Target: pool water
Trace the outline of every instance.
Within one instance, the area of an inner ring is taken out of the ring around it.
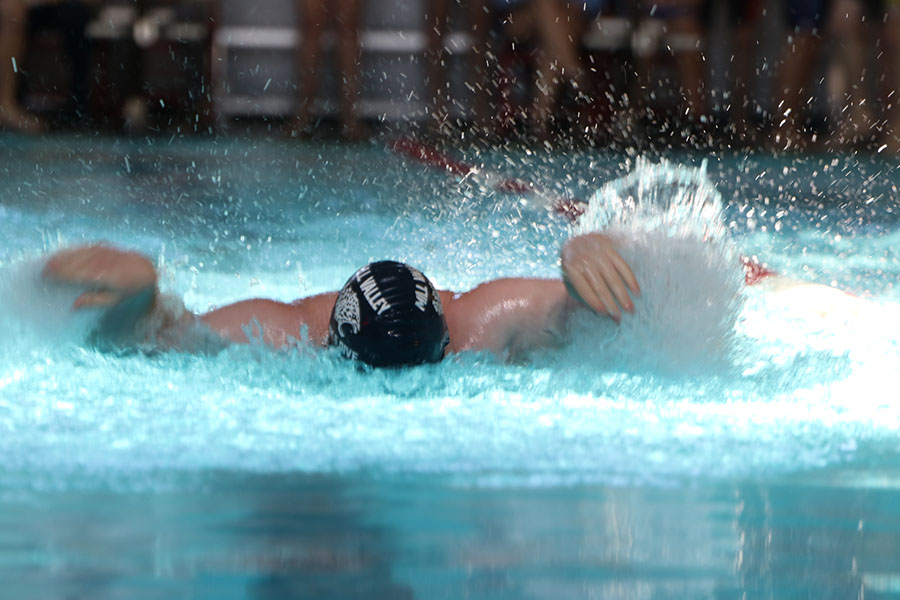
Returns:
[[[483,170],[461,180],[393,153],[383,139],[358,146],[277,140],[59,137],[43,139],[0,138],[0,235],[0,444],[0,580],[10,598],[201,598],[369,597],[378,598],[900,598],[900,404],[896,387],[900,350],[897,240],[898,162],[880,157],[669,156],[665,169],[701,179],[716,211],[681,218],[683,225],[719,226],[721,243],[686,243],[649,225],[666,211],[633,215],[618,225],[641,241],[627,250],[645,290],[636,316],[617,328],[591,315],[577,315],[569,344],[508,364],[480,353],[401,372],[361,372],[325,351],[277,353],[258,346],[234,347],[214,355],[98,353],[82,343],[93,316],[67,310],[78,291],[44,285],[37,276],[41,255],[63,245],[102,240],[144,251],[160,264],[162,287],[196,310],[258,295],[285,300],[337,288],[360,265],[382,257],[408,261],[425,271],[440,288],[465,290],[492,276],[556,276],[558,249],[570,233],[568,222],[543,208],[540,196],[496,193],[485,174],[526,178],[545,190],[544,197],[604,198],[659,161],[606,151],[450,150]],[[826,313],[807,297],[752,288],[730,293],[741,272],[722,268],[738,252],[757,256],[785,275],[848,290],[859,298],[828,303]]]

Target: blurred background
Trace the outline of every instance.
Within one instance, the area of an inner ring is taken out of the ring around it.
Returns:
[[[769,150],[863,149],[878,152],[899,151],[900,113],[896,107],[900,65],[900,3],[890,0],[631,0],[71,0],[0,0],[0,127],[29,133],[58,129],[207,134],[249,124],[293,136],[332,136],[361,139],[387,128],[413,128],[437,136],[464,136],[491,141],[511,139],[535,143],[581,142],[628,145],[653,140],[667,145],[756,147]]]

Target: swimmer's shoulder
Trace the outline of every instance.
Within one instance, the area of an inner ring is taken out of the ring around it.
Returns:
[[[569,304],[569,297],[561,280],[529,278],[502,278],[483,283],[468,291],[462,293],[445,291],[440,292],[450,336],[450,352],[487,350],[502,356],[509,355],[515,345],[532,346],[543,345],[546,332],[559,330]]]

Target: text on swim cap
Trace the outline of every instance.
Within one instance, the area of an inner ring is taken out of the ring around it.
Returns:
[[[366,300],[374,311],[379,315],[391,308],[390,304],[384,297],[374,278],[370,277],[370,273],[368,267],[364,267],[357,275],[357,280],[360,284],[360,288]]]
[[[415,305],[419,310],[424,312],[428,302],[428,285],[427,281],[422,273],[415,269],[410,268],[411,273],[415,282],[415,294],[416,300]]]
[[[335,343],[340,353],[346,358],[352,360],[359,360],[359,356],[358,353],[345,344],[343,340],[339,338],[335,339]]]

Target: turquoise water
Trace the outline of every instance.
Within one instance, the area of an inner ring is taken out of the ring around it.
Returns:
[[[541,208],[539,199],[494,193],[483,173],[459,181],[390,153],[384,145],[314,145],[283,141],[56,138],[42,141],[9,137],[0,140],[0,234],[0,333],[0,578],[15,597],[258,597],[695,598],[894,597],[900,594],[900,407],[895,389],[900,353],[897,238],[897,163],[881,158],[707,156],[706,177],[720,197],[724,246],[714,253],[697,244],[666,247],[665,257],[631,248],[645,291],[641,312],[619,330],[582,314],[569,345],[512,365],[478,354],[400,373],[360,373],[325,352],[278,354],[256,347],[233,348],[214,356],[98,354],[81,343],[90,316],[68,313],[74,290],[45,288],[34,277],[38,256],[59,246],[100,239],[143,250],[161,265],[163,286],[196,310],[255,295],[285,299],[337,288],[357,267],[373,259],[394,258],[416,264],[443,288],[464,290],[487,278],[511,275],[555,276],[558,248],[569,234],[567,222]],[[596,151],[456,153],[489,172],[527,178],[556,196],[587,198],[636,169],[636,157]],[[731,251],[757,255],[784,274],[850,290],[862,298],[822,316],[798,296],[743,290],[731,308],[729,270],[720,268]],[[698,289],[722,318],[712,323],[690,301]],[[675,165],[700,165],[702,156],[669,156]],[[715,333],[712,345],[693,342],[699,330]]]

